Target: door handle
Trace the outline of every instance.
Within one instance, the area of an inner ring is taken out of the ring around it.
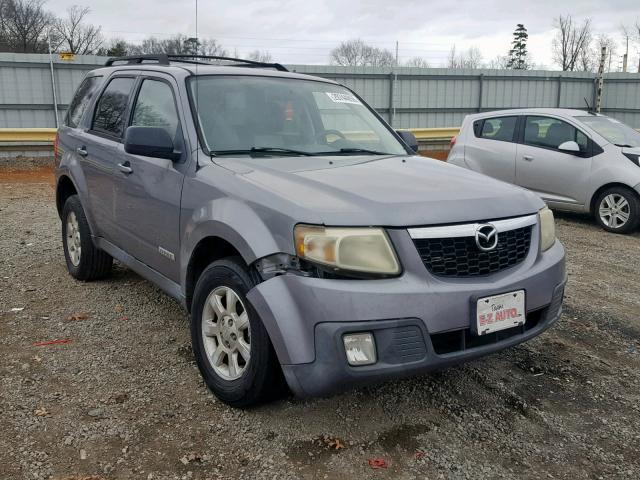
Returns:
[[[525,155],[524,154],[523,159],[528,161],[532,161],[534,157],[530,155]]]
[[[120,171],[126,174],[130,174],[133,173],[133,169],[130,167],[130,163],[128,161],[126,162],[117,164],[118,167]]]
[[[84,147],[78,147],[76,150],[76,151],[80,156],[85,157],[89,154],[88,153],[86,149],[86,147],[82,146]]]

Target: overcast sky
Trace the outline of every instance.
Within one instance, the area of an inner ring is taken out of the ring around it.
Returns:
[[[432,2],[424,0],[273,0],[215,1],[199,0],[197,23],[199,36],[215,38],[232,53],[236,49],[241,53],[257,49],[270,51],[275,61],[283,63],[327,63],[329,50],[342,40],[357,37],[375,45],[393,50],[398,40],[400,61],[416,56],[425,57],[432,66],[442,66],[453,43],[461,50],[476,45],[481,51],[485,61],[506,53],[516,24],[524,23],[529,32],[529,49],[537,65],[552,67],[551,42],[553,35],[553,20],[557,15],[571,13],[576,19],[591,18],[596,32],[606,32],[622,42],[620,26],[623,21],[631,25],[640,18],[640,0],[589,1],[585,0],[532,0],[521,2],[510,0],[465,0],[453,2]],[[188,0],[61,0],[47,0],[47,8],[60,16],[72,4],[88,5],[91,9],[90,22],[101,25],[107,37],[118,36],[133,42],[150,35],[161,37],[182,32],[193,37],[196,30],[196,0]],[[637,59],[637,47],[632,47],[631,56]]]

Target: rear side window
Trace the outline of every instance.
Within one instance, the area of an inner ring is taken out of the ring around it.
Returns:
[[[487,139],[512,142],[514,139],[517,121],[517,116],[509,116],[505,117],[486,118],[483,121],[474,123],[474,132],[477,137]]]
[[[134,82],[133,78],[124,77],[111,80],[99,100],[95,112],[92,129],[101,133],[120,138],[123,133],[126,118],[125,118],[130,95]]]
[[[173,94],[171,87],[164,82],[147,79],[142,83],[133,113],[133,117],[131,125],[136,126],[162,127],[168,132],[171,138],[175,140],[179,121]]]
[[[76,92],[70,105],[67,114],[66,121],[66,125],[75,128],[80,122],[85,111],[102,82],[102,77],[98,76],[85,78]]]
[[[526,118],[524,134],[524,144],[546,148],[556,149],[563,143],[570,141],[577,142],[582,152],[586,152],[588,145],[588,137],[573,126],[561,120],[555,118],[536,116],[530,116]]]

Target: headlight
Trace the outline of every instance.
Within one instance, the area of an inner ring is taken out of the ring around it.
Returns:
[[[334,228],[317,226],[297,225],[294,231],[295,244],[297,255],[301,258],[314,263],[341,270],[384,275],[394,275],[400,273],[400,266],[389,240],[384,230],[379,228]]]
[[[547,250],[552,247],[555,242],[556,238],[555,231],[555,226],[554,217],[552,211],[546,206],[539,211],[540,222],[541,238],[541,250],[543,251]]]

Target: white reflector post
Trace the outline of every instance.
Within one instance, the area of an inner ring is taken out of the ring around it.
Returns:
[[[357,366],[373,364],[377,362],[375,343],[372,333],[367,332],[367,333],[344,334],[343,340],[348,363],[353,366]]]

